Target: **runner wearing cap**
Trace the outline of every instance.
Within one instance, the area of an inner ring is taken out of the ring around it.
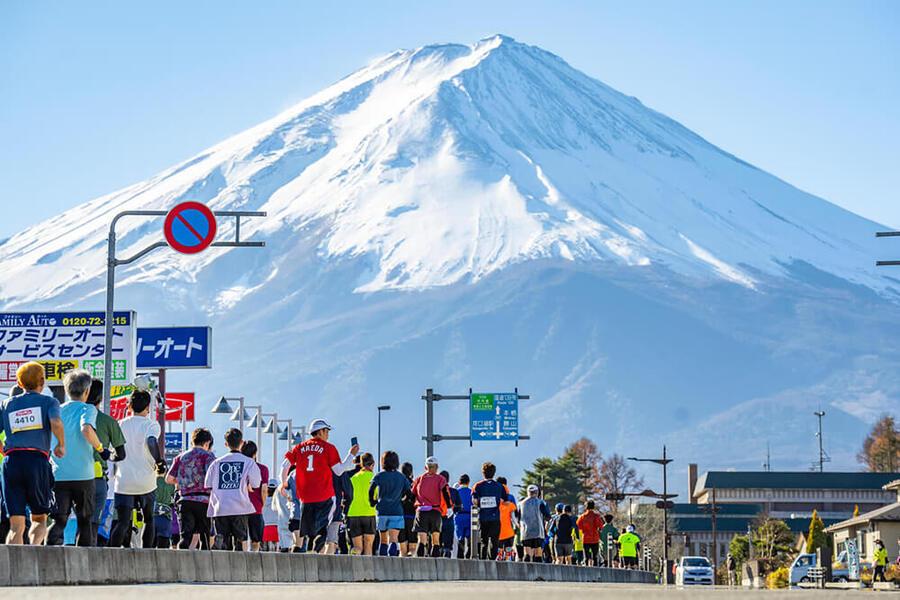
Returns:
[[[292,464],[296,469],[295,474],[297,497],[302,504],[300,515],[299,534],[307,537],[308,550],[312,551],[315,546],[315,538],[326,531],[335,507],[334,490],[332,475],[340,475],[353,467],[353,458],[359,451],[358,444],[351,447],[343,462],[335,446],[328,441],[331,427],[324,419],[314,419],[309,426],[311,437],[297,445],[284,456],[288,463],[282,468],[281,479],[281,493],[287,496],[288,473]]]
[[[549,509],[546,504],[538,495],[539,487],[531,483],[527,488],[528,497],[519,503],[519,511],[521,516],[522,530],[521,536],[524,549],[524,562],[542,562],[542,550],[545,537],[545,522],[551,518]]]
[[[417,556],[425,556],[426,548],[430,537],[431,547],[431,556],[436,558],[441,556],[440,537],[442,520],[441,513],[441,502],[445,502],[447,507],[452,509],[453,505],[446,479],[438,473],[438,461],[434,456],[426,458],[425,471],[413,481],[412,492],[416,498],[416,514],[414,528],[418,535]]]

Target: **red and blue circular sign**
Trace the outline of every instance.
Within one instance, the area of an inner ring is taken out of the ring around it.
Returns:
[[[217,227],[214,213],[205,205],[199,202],[189,201],[179,204],[169,211],[164,221],[164,234],[167,242],[174,250],[186,254],[196,254],[206,249],[213,241],[216,235]]]

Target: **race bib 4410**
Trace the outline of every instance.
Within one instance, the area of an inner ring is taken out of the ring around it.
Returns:
[[[11,412],[9,416],[11,432],[14,433],[32,430],[39,430],[43,428],[42,409],[39,407],[21,409]]]

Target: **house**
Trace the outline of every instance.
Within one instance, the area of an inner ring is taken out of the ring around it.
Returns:
[[[854,539],[858,540],[860,560],[872,562],[874,552],[874,542],[878,539],[882,540],[890,558],[895,559],[900,551],[900,479],[896,479],[883,486],[884,490],[894,494],[895,501],[854,517],[826,527],[826,532],[831,535],[836,554],[844,550],[849,539]]]

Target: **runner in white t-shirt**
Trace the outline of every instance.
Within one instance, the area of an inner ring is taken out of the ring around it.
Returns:
[[[249,488],[258,488],[261,484],[261,473],[255,460],[242,454],[240,450],[243,442],[242,433],[239,429],[231,428],[225,435],[225,441],[229,452],[211,463],[206,473],[205,486],[210,489],[208,516],[213,517],[217,532],[223,536],[225,550],[249,551],[248,530],[248,516],[257,512],[249,496]]]
[[[129,407],[133,415],[119,422],[126,441],[126,458],[117,463],[113,483],[116,518],[110,537],[109,543],[110,547],[120,547],[126,544],[126,539],[132,523],[132,511],[136,508],[140,510],[145,524],[142,539],[144,548],[153,548],[155,537],[153,518],[158,474],[164,474],[166,465],[159,451],[158,439],[161,434],[159,424],[148,418],[151,401],[149,392],[137,390],[133,392],[129,401]]]

